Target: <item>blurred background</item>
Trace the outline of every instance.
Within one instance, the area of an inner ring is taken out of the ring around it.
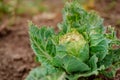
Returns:
[[[34,57],[35,55],[31,49],[29,40],[28,31],[28,20],[32,20],[31,21],[39,26],[46,25],[52,27],[54,27],[55,30],[57,30],[57,23],[62,21],[62,9],[64,6],[64,4],[67,0],[0,0],[0,80],[24,80],[29,71],[34,67],[38,65],[40,65],[35,62]],[[115,26],[117,33],[117,34],[120,39],[120,33],[119,35],[120,29],[120,0],[80,0],[80,3],[87,11],[94,10],[102,17],[104,18],[104,23],[106,26],[111,25],[114,27]],[[113,80],[119,80],[120,71],[118,71],[118,76]],[[69,1],[73,1],[71,0],[69,0]]]

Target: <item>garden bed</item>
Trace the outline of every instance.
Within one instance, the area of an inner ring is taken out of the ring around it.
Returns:
[[[53,6],[57,8],[56,10],[53,10],[52,15],[54,12],[54,17],[53,17],[50,19],[43,18],[39,17],[41,15],[36,15],[33,17],[25,17],[25,16],[18,19],[16,23],[11,27],[6,29],[5,30],[5,35],[3,32],[0,36],[0,80],[24,80],[24,79],[30,70],[37,65],[35,62],[34,58],[34,54],[32,50],[31,49],[29,41],[28,30],[27,20],[31,20],[35,23],[39,25],[43,25],[44,24],[48,25],[55,26],[56,31],[57,30],[56,26],[59,21],[60,23],[62,17],[60,12],[63,6],[60,4],[62,4],[61,1],[55,0],[53,0],[53,4],[58,4]],[[117,2],[112,5],[116,4],[116,5],[110,8],[108,7],[110,4],[112,0],[100,0],[100,3],[99,0],[96,3],[95,8],[105,20],[105,25],[111,24],[110,25],[116,26],[118,32],[120,29],[120,8],[119,10],[120,4],[119,6],[120,0],[116,0]],[[120,78],[120,72],[119,70],[115,79],[114,77],[114,80],[119,80]],[[52,5],[50,4],[51,0],[48,0],[47,4]],[[109,80],[106,78],[104,78],[104,80]],[[119,32],[118,35],[120,38]],[[38,17],[37,20],[36,17]]]

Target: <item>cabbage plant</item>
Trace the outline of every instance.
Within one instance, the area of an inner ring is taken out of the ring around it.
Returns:
[[[78,78],[83,77],[89,77],[89,76],[102,74],[106,76],[107,77],[111,78],[115,77],[116,72],[120,67],[120,50],[119,45],[120,47],[120,41],[116,36],[116,32],[115,32],[113,27],[105,27],[103,24],[103,19],[98,16],[97,13],[93,12],[88,12],[81,8],[80,4],[76,1],[72,1],[74,2],[67,2],[63,10],[63,20],[62,22],[58,24],[59,32],[55,32],[53,28],[49,27],[43,26],[39,28],[31,22],[29,22],[29,30],[30,40],[32,48],[36,55],[36,60],[41,63],[41,66],[34,69],[33,69],[27,77],[26,80],[78,80]]]

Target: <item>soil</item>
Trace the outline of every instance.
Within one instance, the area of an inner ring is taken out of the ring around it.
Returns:
[[[98,12],[101,16],[102,17],[104,18],[104,22],[106,26],[110,25],[116,28],[117,34],[120,39],[120,35],[119,37],[120,33],[120,8],[119,10],[120,6],[120,3],[119,5],[120,1],[120,0],[96,0],[95,6],[95,10],[98,11]]]
[[[43,16],[47,13],[41,13],[36,15],[32,17],[28,16],[25,16],[17,17],[14,24],[10,27],[7,25],[6,24],[6,20],[1,24],[6,26],[8,27],[0,30],[0,80],[24,80],[26,76],[32,68],[37,67],[35,66],[40,65],[35,62],[34,58],[35,56],[30,46],[29,38],[28,33],[28,27],[27,22],[28,20],[32,20],[33,22],[34,23],[40,26],[43,25],[54,26],[55,30],[57,30],[57,23],[61,21],[62,19],[61,12],[62,6],[63,8],[62,1],[62,0],[47,0],[45,3],[50,6],[52,6],[52,11],[46,14],[51,16],[49,17],[48,15],[47,17]],[[120,28],[119,19],[120,21],[120,8],[119,10],[120,4],[119,6],[120,0],[116,0],[118,4],[111,9],[105,10],[103,9],[106,8],[112,0],[98,0],[96,3],[95,8],[100,14],[104,19],[105,17],[105,25],[109,25],[108,24],[116,26],[118,29],[116,30],[119,30]],[[115,79],[114,77],[114,80],[120,80],[120,72],[119,70]],[[108,80],[110,79],[105,79],[104,77],[104,80]],[[117,23],[115,22],[118,21]],[[50,2],[52,1],[52,3]]]

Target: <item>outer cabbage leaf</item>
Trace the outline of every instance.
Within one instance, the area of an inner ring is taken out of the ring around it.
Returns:
[[[100,67],[95,70],[89,72],[83,73],[78,73],[71,75],[70,74],[67,78],[69,79],[67,80],[76,80],[80,78],[81,77],[83,77],[84,80],[84,77],[88,77],[92,75],[98,75],[99,72],[97,72],[105,69],[105,68],[106,67],[102,66]],[[86,80],[86,79],[85,78],[85,80]]]
[[[71,55],[69,55],[65,54],[67,55],[63,54],[62,58],[61,56],[62,54],[59,55],[59,53],[54,59],[55,66],[58,67],[63,67],[61,68],[65,69],[66,72],[70,74],[72,72],[82,72],[80,73],[85,72],[90,70],[90,67],[86,64],[83,62],[78,59],[80,58],[77,58]],[[57,64],[57,65],[56,66],[56,64]]]
[[[117,70],[120,69],[120,49],[115,49],[117,50],[110,50],[110,54],[107,55],[104,59],[104,60],[100,62],[100,66],[102,64],[106,65],[105,66],[108,70],[101,71],[101,74],[103,74],[107,77],[111,78],[115,77],[116,73]]]
[[[42,67],[38,67],[32,70],[29,74],[25,80],[65,80],[66,76],[65,72],[62,72],[58,71],[51,67],[51,68],[50,70],[50,66],[45,67],[47,66],[40,66]]]
[[[44,62],[49,64],[51,62],[52,58],[52,56],[54,56],[56,49],[55,51],[55,46],[52,41],[51,38],[54,34],[54,32],[52,28],[47,28],[45,27],[39,28],[35,25],[30,22],[29,25],[30,27],[29,32],[30,38],[31,46],[35,53],[37,57],[40,62]]]
[[[64,72],[56,72],[58,73],[54,73],[50,75],[44,77],[39,80],[66,80],[66,73]]]

